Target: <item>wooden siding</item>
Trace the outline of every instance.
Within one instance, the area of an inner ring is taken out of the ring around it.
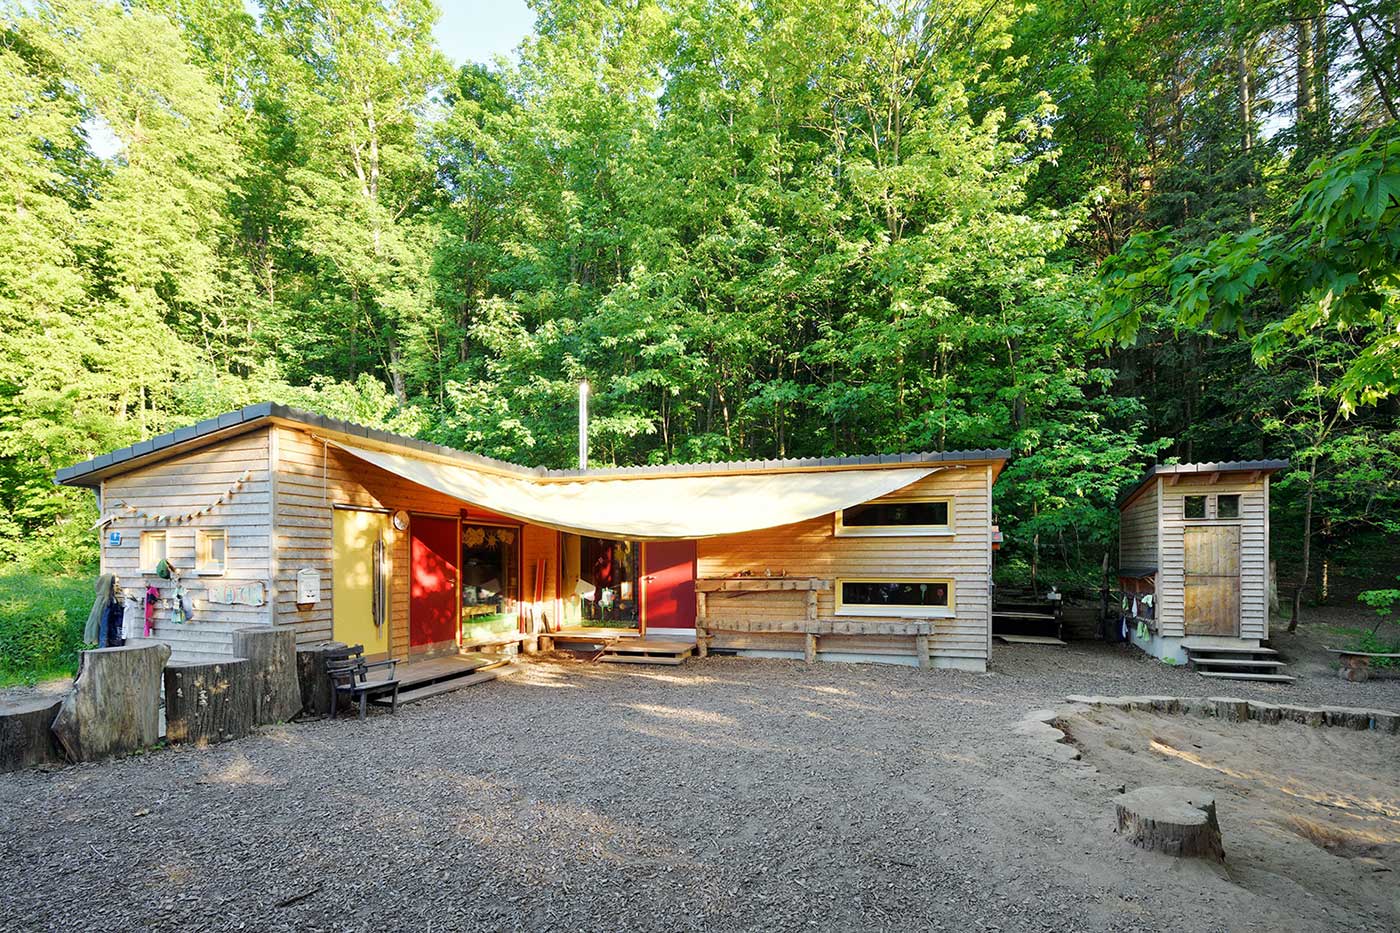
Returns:
[[[101,528],[101,571],[115,574],[124,591],[142,596],[148,584],[157,587],[163,598],[155,613],[153,638],[169,643],[178,654],[232,655],[232,632],[247,625],[270,623],[273,614],[269,604],[259,607],[209,604],[204,597],[209,583],[267,583],[271,551],[269,444],[270,429],[264,428],[103,481],[103,512],[120,516]],[[175,582],[142,572],[140,536],[142,531],[162,531],[166,533],[168,559],[182,571],[182,582],[192,602],[192,621],[181,625],[172,621]],[[226,533],[225,571],[221,574],[197,574],[194,570],[197,529],[223,529]],[[203,516],[178,523],[157,523],[126,514],[122,506],[129,505],[150,513],[186,512],[207,507],[231,488],[247,470],[249,477],[229,500]],[[121,545],[108,545],[108,532],[121,532]]]
[[[549,628],[556,628],[561,624],[558,608],[555,602],[558,595],[557,586],[559,579],[559,539],[557,530],[527,524],[522,530],[521,600],[524,617],[540,620]],[[536,584],[535,575],[540,561],[544,563],[543,584],[543,600],[536,606],[534,599]]]
[[[1119,567],[1135,570],[1158,567],[1160,558],[1158,548],[1158,514],[1160,479],[1155,478],[1145,490],[1134,498],[1123,510],[1120,516],[1120,530]]]
[[[700,540],[697,547],[700,578],[768,572],[833,580],[844,577],[925,577],[953,580],[954,617],[935,619],[935,633],[930,639],[932,656],[987,661],[989,654],[990,606],[990,470],[984,466],[944,469],[887,498],[909,495],[949,496],[953,501],[953,535],[896,537],[836,537],[832,515],[777,528]],[[796,592],[762,592],[737,594],[710,593],[707,598],[707,617],[712,628],[722,630],[725,619],[785,621],[804,617],[806,593]],[[820,651],[912,656],[913,636],[866,636],[822,636]],[[773,650],[802,650],[801,634],[726,634],[714,647],[746,647]],[[835,590],[817,593],[819,619],[854,618],[835,615]],[[877,622],[877,618],[861,616],[862,620]]]
[[[1184,478],[1172,485],[1161,484],[1161,564],[1158,577],[1158,609],[1162,635],[1170,637],[1184,637],[1184,528],[1190,525],[1237,525],[1240,529],[1240,638],[1263,639],[1268,637],[1267,575],[1268,571],[1268,528],[1267,476],[1248,483],[1241,477],[1224,474],[1215,485],[1194,477]],[[1237,494],[1241,496],[1239,519],[1216,519],[1212,509],[1206,519],[1185,519],[1184,498],[1188,495],[1216,496],[1221,494]]]

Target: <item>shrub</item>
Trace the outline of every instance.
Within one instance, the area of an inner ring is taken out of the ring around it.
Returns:
[[[32,682],[75,672],[82,643],[83,628],[93,603],[93,578],[89,576],[60,577],[34,574],[14,573],[0,575],[0,683]]]

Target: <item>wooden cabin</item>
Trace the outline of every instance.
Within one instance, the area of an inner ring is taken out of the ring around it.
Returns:
[[[1119,582],[1130,641],[1154,656],[1182,664],[1194,660],[1190,650],[1217,649],[1222,657],[1233,648],[1247,661],[1269,636],[1269,487],[1271,474],[1287,467],[1287,460],[1157,465],[1120,498]]]
[[[170,644],[178,661],[231,657],[233,631],[250,623],[292,626],[300,646],[339,641],[415,662],[485,646],[587,637],[681,639],[708,651],[828,660],[867,660],[985,670],[990,656],[992,488],[1008,454],[999,450],[578,470],[528,468],[264,402],[60,470],[58,483],[94,489],[99,501],[102,565],[129,595],[158,589],[151,637]],[[178,572],[171,580],[156,574],[163,559]],[[179,619],[177,589],[188,619]]]

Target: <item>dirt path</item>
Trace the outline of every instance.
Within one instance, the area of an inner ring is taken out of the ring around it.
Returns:
[[[1092,645],[1063,649],[999,649],[996,674],[980,675],[892,667],[713,658],[657,671],[555,663],[363,723],[340,721],[288,726],[215,749],[174,749],[98,766],[0,776],[0,929],[481,930],[1173,930],[1326,930],[1338,920],[1318,898],[1260,895],[1209,868],[1165,862],[1113,838],[1106,781],[1037,757],[1009,729],[1027,711],[1073,693],[1219,694],[1216,685],[1123,648]],[[1290,688],[1293,701],[1400,707],[1400,681],[1349,685],[1320,677]],[[1281,688],[1262,685],[1231,692],[1279,700]],[[1394,929],[1398,912],[1383,923],[1367,917],[1349,929]]]

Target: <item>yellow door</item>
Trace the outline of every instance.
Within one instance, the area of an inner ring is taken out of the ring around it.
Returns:
[[[388,599],[389,563],[389,517],[381,513],[337,508],[333,513],[333,639],[348,645],[363,645],[365,655],[385,655],[390,651]]]
[[[1240,616],[1240,530],[1238,526],[1192,526],[1184,529],[1184,621],[1186,635],[1238,636]]]

